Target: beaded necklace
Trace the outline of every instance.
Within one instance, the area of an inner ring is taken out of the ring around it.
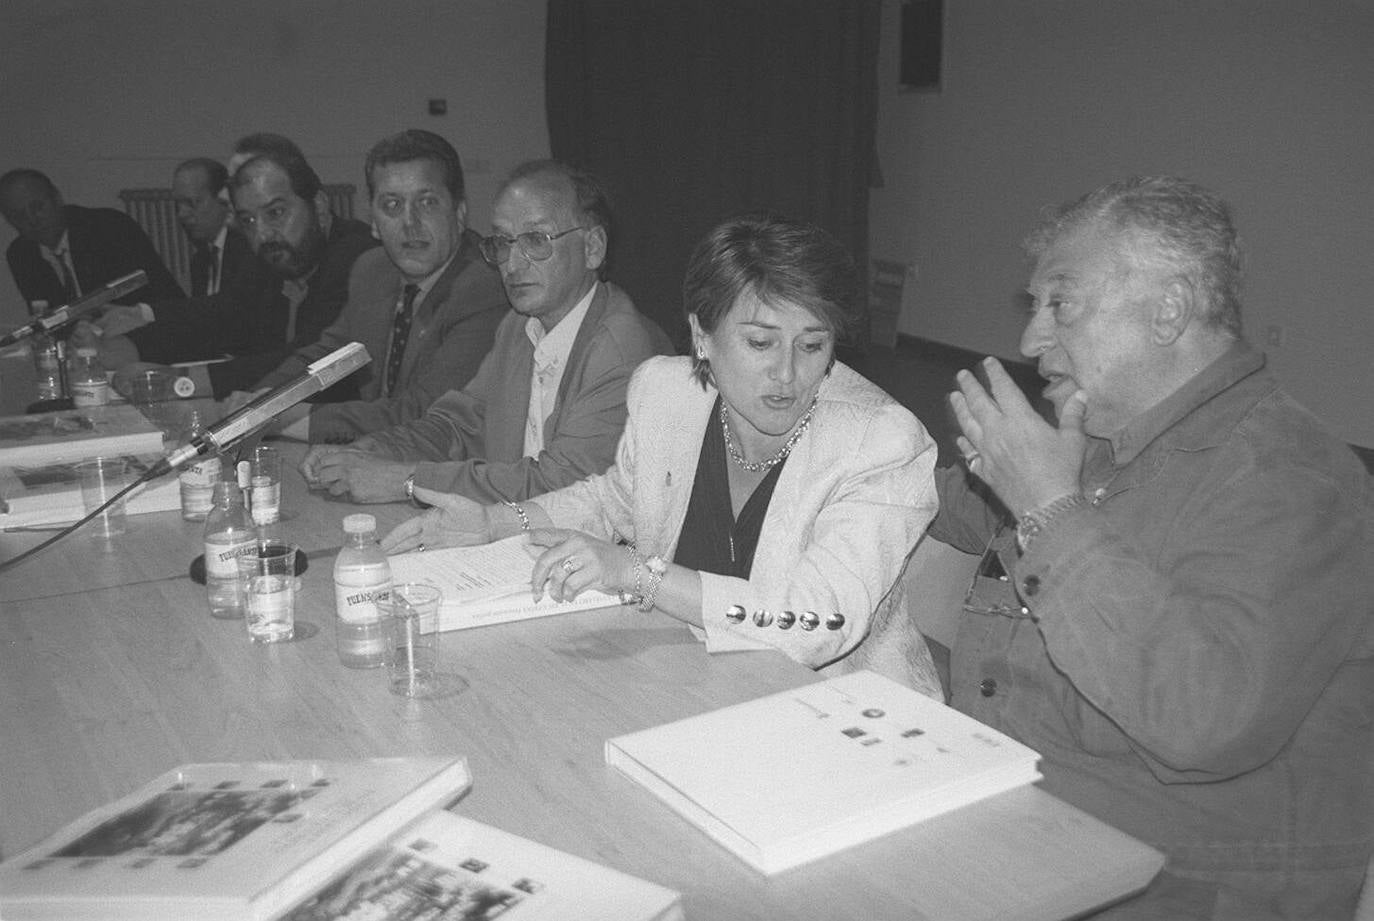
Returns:
[[[787,458],[808,427],[818,402],[819,395],[817,393],[799,423],[787,440],[775,454],[764,460],[756,462],[747,461],[733,440],[724,401],[721,402],[719,416],[727,452],[736,465],[747,472],[759,472],[769,470]]]

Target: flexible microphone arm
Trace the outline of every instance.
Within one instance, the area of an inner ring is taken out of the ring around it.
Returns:
[[[326,389],[371,361],[370,357],[362,343],[352,341],[309,366],[301,376],[265,394],[211,426],[188,444],[174,450],[152,468],[145,478],[150,479],[176,469],[192,459],[210,452],[222,452],[236,441],[252,432],[303,400]]]
[[[67,324],[123,295],[139,289],[147,284],[147,273],[141,269],[114,280],[88,294],[38,317],[0,338],[0,347],[5,347],[41,333],[48,333]]]

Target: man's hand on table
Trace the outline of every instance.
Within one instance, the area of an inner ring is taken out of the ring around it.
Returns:
[[[395,461],[371,455],[350,446],[317,445],[310,449],[300,466],[301,472],[311,487],[327,489],[333,496],[346,496],[355,502],[364,503],[405,501],[405,481],[415,471],[416,465],[410,462]]]

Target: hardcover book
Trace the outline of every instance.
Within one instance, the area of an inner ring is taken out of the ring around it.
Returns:
[[[484,545],[440,549],[396,555],[389,558],[393,582],[428,582],[440,587],[443,593],[439,614],[438,630],[446,631],[533,618],[587,609],[619,605],[618,597],[597,591],[582,592],[574,601],[555,602],[545,594],[537,603],[533,599],[531,580],[535,556],[530,551],[542,552],[542,548],[531,548],[522,534]]]
[[[928,818],[1038,780],[1037,752],[925,695],[872,672],[860,671],[606,741],[605,760],[759,871],[772,874],[914,824]],[[794,782],[794,778],[812,778],[816,782]]]
[[[57,463],[38,466],[0,467],[0,529],[68,524],[84,517],[85,510],[76,463]],[[138,514],[180,509],[180,483],[176,475],[168,475],[136,488],[126,499],[126,514]],[[130,476],[136,478],[146,472],[159,458],[151,455],[144,457],[126,456]]]
[[[163,450],[163,434],[133,405],[107,405],[63,411],[19,416],[0,417],[0,467],[34,466],[78,461],[97,456],[160,454]]]
[[[372,921],[410,921],[416,919],[531,921],[668,921],[682,917],[679,893],[445,811],[429,814],[376,849],[285,915],[281,921],[333,921],[340,918],[366,918]]]
[[[454,800],[471,786],[466,761],[460,758],[390,758],[345,762],[219,763],[191,764],[174,769],[127,796],[83,816],[34,847],[0,864],[0,918],[10,921],[45,919],[264,921],[292,907],[379,844],[423,814]]]

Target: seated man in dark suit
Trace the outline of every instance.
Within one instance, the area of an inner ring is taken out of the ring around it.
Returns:
[[[233,356],[230,361],[209,366],[209,376],[216,399],[251,387],[295,350],[315,342],[338,315],[347,297],[348,276],[359,255],[376,245],[365,223],[332,215],[318,176],[303,158],[283,153],[264,153],[241,165],[230,182],[237,221],[257,257],[215,296],[145,304],[143,319],[150,321],[122,336],[104,338],[101,357],[107,368],[139,360],[165,364]],[[356,397],[356,385],[346,380],[330,394],[336,400]]]
[[[374,231],[383,247],[360,255],[351,272],[348,301],[338,319],[313,343],[299,349],[257,383],[257,391],[231,399],[231,408],[302,374],[307,366],[351,341],[363,342],[374,361],[352,376],[360,390],[360,400],[299,406],[280,420],[292,434],[308,412],[308,438],[314,442],[351,443],[357,436],[415,419],[445,392],[466,386],[490,348],[496,329],[509,308],[499,274],[480,257],[478,235],[467,229],[463,174],[459,155],[444,138],[426,131],[411,130],[383,139],[370,150],[364,163]]]
[[[672,350],[660,327],[640,313],[622,289],[599,278],[609,242],[610,213],[604,190],[591,176],[550,160],[519,166],[498,190],[493,210],[494,235],[482,240],[482,255],[499,270],[512,307],[497,331],[494,345],[470,383],[443,395],[418,419],[369,434],[347,448],[315,445],[301,464],[307,481],[359,502],[401,501],[412,495],[415,486],[458,493],[483,502],[527,499],[602,471],[611,465],[627,415],[626,390],[632,372],[645,358]]]
[[[222,163],[210,158],[194,158],[183,162],[174,169],[171,188],[176,208],[177,219],[191,245],[191,296],[200,297],[219,293],[226,279],[233,277],[253,257],[248,242],[230,220],[231,206],[227,199],[228,171]]]
[[[184,297],[182,290],[144,232],[133,219],[118,210],[65,205],[58,189],[46,175],[34,169],[17,169],[0,176],[0,212],[20,235],[7,247],[7,259],[17,288],[27,302],[46,301],[50,308],[58,307],[115,279],[141,269],[147,273],[147,285],[118,302]]]

